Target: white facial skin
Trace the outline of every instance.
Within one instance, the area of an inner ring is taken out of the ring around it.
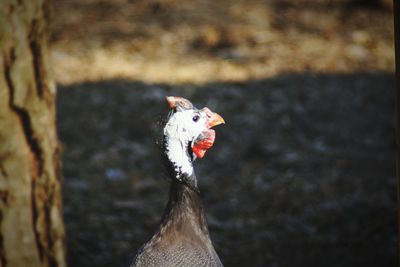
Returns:
[[[207,129],[206,124],[206,114],[200,110],[179,110],[173,114],[170,118],[167,124],[164,129],[164,134],[171,138],[176,138],[186,143],[193,140],[202,132]]]
[[[207,129],[207,115],[200,110],[186,110],[178,109],[170,118],[164,129],[164,134],[167,138],[167,155],[170,161],[174,164],[176,173],[185,173],[190,176],[193,172],[193,167],[187,151],[188,142],[192,141]]]

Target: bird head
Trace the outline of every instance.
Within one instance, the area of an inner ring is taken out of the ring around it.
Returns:
[[[189,159],[190,165],[188,168],[191,167],[191,162],[197,158],[202,158],[207,150],[214,144],[215,138],[215,131],[210,128],[220,124],[225,123],[222,117],[208,108],[196,109],[190,101],[182,97],[168,96],[166,99],[171,110],[166,124],[163,131],[164,137],[166,144],[166,152],[169,159],[174,165],[174,166],[184,172],[187,159]],[[190,170],[186,172],[190,174]]]

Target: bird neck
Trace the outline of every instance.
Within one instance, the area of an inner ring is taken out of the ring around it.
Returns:
[[[194,159],[191,152],[190,142],[186,141],[186,142],[180,140],[176,138],[170,138],[164,135],[164,152],[167,170],[170,177],[173,181],[178,181],[189,186],[193,190],[197,191],[197,181],[193,166],[193,161]]]
[[[167,229],[173,227],[173,225],[181,225],[184,232],[189,231],[193,231],[199,235],[208,238],[208,229],[200,196],[199,190],[197,186],[197,179],[193,167],[193,162],[194,158],[190,152],[191,147],[189,142],[182,142],[181,140],[164,136],[164,152],[167,169],[171,180],[169,199],[163,218],[163,222],[161,228]]]
[[[203,207],[200,197],[200,193],[198,191],[194,190],[187,185],[174,179],[171,184],[169,199],[163,218],[162,227],[168,228],[173,227],[177,227],[177,231],[189,234],[193,234],[204,237],[207,241],[209,238],[208,228]]]

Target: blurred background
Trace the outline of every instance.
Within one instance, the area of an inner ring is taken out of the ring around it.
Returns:
[[[396,266],[396,184],[394,160],[394,47],[392,6],[390,0],[215,0],[53,0],[50,30],[51,59],[58,88],[58,125],[60,137],[64,145],[64,176],[63,191],[69,265],[78,267],[95,266],[128,266],[140,245],[152,235],[159,222],[168,198],[169,184],[165,176],[158,141],[164,119],[168,112],[164,97],[169,94],[187,97],[199,108],[206,106],[222,115],[227,124],[216,128],[216,143],[203,159],[196,162],[200,188],[214,245],[225,266]]]

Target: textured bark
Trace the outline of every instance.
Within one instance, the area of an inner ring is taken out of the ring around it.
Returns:
[[[0,46],[1,50],[0,59],[0,266],[14,267],[47,266],[65,266],[64,239],[64,231],[61,208],[60,151],[55,124],[55,87],[51,79],[47,54],[46,26],[48,13],[46,0],[0,0]]]

